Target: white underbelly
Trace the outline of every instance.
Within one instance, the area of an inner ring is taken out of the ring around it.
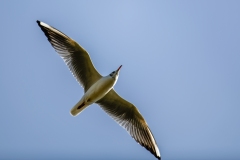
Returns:
[[[85,102],[89,104],[91,104],[97,101],[102,98],[113,88],[114,84],[114,79],[113,79],[110,77],[103,77],[90,87],[86,93],[85,93],[83,97]]]
[[[90,87],[80,100],[71,110],[71,114],[74,116],[78,115],[81,112],[88,106],[94,103],[104,97],[114,86],[116,82],[116,80],[109,76],[105,77],[104,77],[99,80]]]

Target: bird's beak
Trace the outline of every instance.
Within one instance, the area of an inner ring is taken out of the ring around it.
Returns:
[[[120,69],[121,69],[122,65],[120,65],[120,66],[117,70],[118,73]]]

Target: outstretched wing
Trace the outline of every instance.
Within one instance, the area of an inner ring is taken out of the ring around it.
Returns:
[[[93,65],[91,61],[90,57],[86,50],[79,45],[79,44],[69,37],[63,33],[56,29],[43,22],[37,21],[38,24],[41,29],[45,34],[48,39],[48,40],[56,51],[63,59],[69,68],[70,70],[77,80],[83,87],[85,91],[86,92],[91,86],[93,84],[102,77],[97,71]]]
[[[100,105],[101,108],[105,111],[116,121],[123,127],[127,130],[130,135],[141,145],[151,152],[156,158],[161,159],[159,150],[156,142],[153,135],[150,130],[146,122],[136,107],[132,104],[122,98],[121,98],[113,89],[101,99],[99,101],[95,102]]]

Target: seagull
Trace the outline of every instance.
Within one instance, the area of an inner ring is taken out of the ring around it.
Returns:
[[[69,68],[72,73],[77,80],[84,89],[84,94],[78,103],[72,108],[70,112],[72,116],[76,116],[80,113],[91,104],[96,103],[120,125],[125,128],[135,141],[144,147],[152,153],[157,159],[161,160],[160,152],[157,145],[156,141],[147,123],[136,107],[131,103],[119,96],[113,88],[116,83],[118,79],[120,68],[121,70],[122,65],[118,67],[118,69],[105,76],[100,75],[94,66],[87,51],[82,47],[75,41],[60,31],[43,22],[37,20],[37,23],[41,29],[44,33],[51,45],[64,61]]]

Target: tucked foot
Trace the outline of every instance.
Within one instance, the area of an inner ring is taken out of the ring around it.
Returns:
[[[77,109],[79,109],[85,105],[84,101]]]

